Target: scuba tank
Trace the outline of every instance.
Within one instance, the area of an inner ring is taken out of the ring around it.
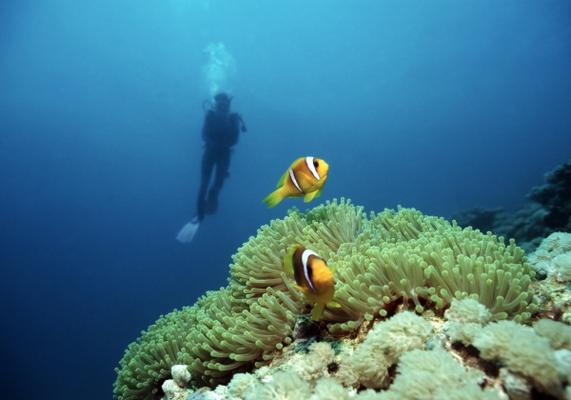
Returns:
[[[220,123],[215,121],[223,121],[220,119],[221,115],[217,111],[217,102],[213,99],[205,99],[202,103],[202,108],[205,114],[205,125],[209,119],[212,122],[207,126],[211,126],[207,131],[203,131],[203,137],[207,142],[223,144],[226,143],[227,146],[233,146],[239,141],[239,132],[247,132],[247,127],[241,115],[237,113],[229,113],[229,106],[226,115],[226,121],[221,124],[223,125],[232,124],[236,124],[236,130],[230,128],[230,125],[227,127],[220,127]]]
[[[205,113],[207,113],[210,111],[215,111],[215,102],[211,99],[204,99],[202,103],[202,108]],[[236,114],[237,116],[240,127],[240,131],[243,132],[247,132],[247,127],[245,123],[245,122],[240,114]]]

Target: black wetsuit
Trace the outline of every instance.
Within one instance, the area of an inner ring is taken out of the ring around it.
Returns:
[[[228,171],[229,167],[232,148],[238,141],[240,129],[241,117],[236,113],[221,113],[211,110],[206,114],[202,131],[202,135],[205,142],[205,147],[201,165],[201,180],[198,197],[197,206],[197,219],[202,220],[205,214],[210,214],[215,212],[217,208],[218,195],[224,181],[229,175]],[[216,165],[216,170],[214,181],[208,192],[208,198],[206,198],[206,192],[209,184],[213,169]]]

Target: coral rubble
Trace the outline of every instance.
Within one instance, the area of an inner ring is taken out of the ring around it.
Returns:
[[[568,345],[571,341],[567,325],[549,320],[537,321],[533,328],[523,325],[541,316],[550,317],[548,310],[557,300],[563,316],[567,306],[562,300],[549,297],[543,284],[563,285],[555,279],[536,281],[535,270],[513,240],[506,244],[501,238],[405,208],[366,215],[362,208],[342,199],[316,207],[306,213],[292,211],[285,218],[261,227],[234,255],[227,287],[206,294],[196,304],[163,316],[128,347],[117,370],[114,395],[117,400],[179,399],[182,390],[189,399],[306,399],[354,398],[358,399],[427,398],[500,398],[507,393],[538,391],[562,399],[571,367]],[[317,251],[335,270],[336,287],[334,300],[342,305],[340,309],[327,309],[321,322],[310,321],[300,292],[283,272],[282,258],[292,244],[299,244]],[[509,346],[511,338],[527,345]],[[539,353],[546,355],[541,361],[536,359]]]

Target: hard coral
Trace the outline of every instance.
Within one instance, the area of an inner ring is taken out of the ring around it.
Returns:
[[[248,391],[245,396],[245,400],[292,400],[307,399],[311,394],[311,390],[310,385],[296,374],[292,372],[277,372],[268,383],[259,383]]]
[[[537,334],[548,339],[551,345],[555,349],[564,349],[571,350],[571,326],[568,325],[561,322],[555,321],[548,319],[542,319],[534,323],[533,327]]]
[[[228,385],[228,391],[230,399],[242,399],[248,391],[256,385],[259,381],[252,374],[244,373],[239,373],[234,375],[232,379]]]
[[[571,256],[571,233],[559,232],[554,232],[542,241],[539,247],[529,256],[529,260],[540,274],[549,276],[553,276],[562,281],[571,281],[571,262],[565,263],[566,259]]]
[[[460,342],[466,345],[471,344],[476,334],[480,332],[482,325],[487,323],[491,318],[491,312],[484,306],[471,298],[467,298],[462,300],[453,300],[451,305],[444,315],[447,321],[444,325],[445,331],[453,342]]]
[[[525,376],[544,392],[557,396],[561,396],[562,390],[558,374],[557,365],[553,349],[550,346],[549,340],[536,334],[532,328],[518,324],[512,321],[502,321],[486,325],[475,338],[473,344],[480,352],[481,357],[488,360],[497,360],[508,367],[512,371]]]
[[[351,398],[348,390],[332,378],[325,377],[320,379],[316,382],[315,388],[313,393],[309,400],[324,400],[328,399],[343,400],[348,400]]]
[[[386,210],[367,218],[362,208],[342,199],[316,207],[306,213],[292,211],[283,220],[276,220],[258,230],[258,234],[247,241],[232,258],[228,287],[204,295],[195,305],[162,317],[129,346],[121,361],[113,395],[119,400],[150,400],[161,396],[161,383],[170,377],[170,367],[175,364],[187,364],[194,386],[212,386],[229,381],[233,374],[258,368],[268,363],[283,346],[292,343],[295,321],[304,311],[304,298],[282,271],[282,257],[292,244],[301,244],[317,252],[336,270],[336,292],[334,300],[342,305],[340,309],[326,310],[323,320],[329,330],[338,334],[357,328],[366,320],[386,317],[395,311],[397,306],[422,313],[429,308],[442,313],[454,299],[472,298],[489,308],[493,319],[512,318],[525,321],[536,308],[530,286],[534,273],[524,257],[524,253],[513,241],[506,245],[502,239],[469,228],[463,229],[440,218],[426,216],[413,209]]]
[[[378,397],[383,400],[405,400],[440,399],[444,400],[459,399],[472,400],[483,399],[490,400],[499,398],[498,393],[491,390],[482,390],[480,386],[483,376],[481,372],[473,369],[464,367],[447,352],[442,349],[435,349],[430,351],[414,350],[403,355],[399,363],[397,375],[389,390]]]
[[[359,346],[351,357],[346,358],[340,368],[338,376],[347,385],[354,385],[358,383],[369,388],[382,388],[388,386],[389,368],[397,363],[400,356],[408,351],[419,348],[424,348],[426,342],[433,329],[429,322],[411,312],[402,312],[386,321],[378,322],[368,334],[363,344]],[[346,377],[355,377],[358,382],[352,382]]]
[[[309,346],[309,350],[307,354],[303,353],[299,354],[299,358],[294,356],[289,366],[290,369],[295,372],[301,377],[306,380],[312,382],[324,376],[328,375],[328,366],[335,360],[335,353],[328,342],[315,342]]]

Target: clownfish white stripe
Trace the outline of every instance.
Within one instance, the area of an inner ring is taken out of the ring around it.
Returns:
[[[320,180],[320,177],[315,167],[314,162],[314,157],[311,157],[309,156],[305,158],[306,164],[313,176],[318,180]]]
[[[297,189],[298,191],[303,193],[303,191],[298,182],[292,169],[290,167],[289,172],[289,176],[292,182]]]
[[[306,280],[312,291],[315,291],[315,288],[309,276],[309,270],[308,265],[309,257],[313,255],[314,256],[319,257],[319,255],[312,251],[306,249],[302,254],[301,258],[304,275]]]

